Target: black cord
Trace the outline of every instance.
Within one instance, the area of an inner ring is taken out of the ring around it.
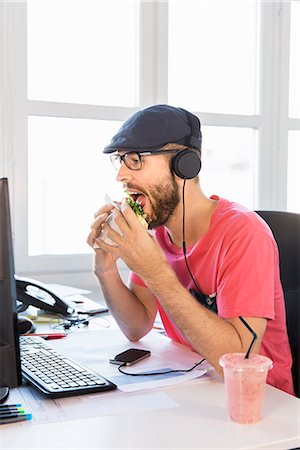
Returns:
[[[194,284],[200,293],[201,291],[195,279],[194,278],[189,266],[187,259],[186,252],[185,232],[185,189],[186,177],[184,180],[182,192],[182,199],[183,211],[182,218],[183,216],[182,231],[182,247],[185,263],[190,276]]]
[[[126,364],[121,364],[123,365],[118,366],[118,370],[123,374],[131,376],[150,376],[161,375],[171,373],[178,373],[182,372],[186,373],[191,371],[198,366],[204,361],[205,361],[205,358],[204,358],[199,362],[197,363],[189,369],[173,369],[165,371],[160,372],[140,373],[132,373],[124,372],[121,368],[126,366]]]
[[[57,319],[52,319],[49,324],[51,329],[60,329],[69,330],[74,327],[75,327],[79,328],[82,324],[84,326],[88,326],[90,321],[90,318],[81,318],[78,316],[69,316],[71,317],[59,315]],[[58,320],[58,323],[54,325],[51,321],[55,321]]]
[[[202,292],[193,276],[188,263],[186,253],[185,230],[185,191],[186,177],[184,180],[182,194],[183,216],[182,231],[182,246],[185,263],[190,276],[195,285],[199,292]],[[167,371],[147,373],[131,373],[125,372],[121,369],[127,365],[123,364],[118,366],[118,370],[123,374],[133,376],[150,376],[161,375],[171,373],[186,373],[191,371],[202,363],[206,359],[204,358],[189,369],[172,369]]]

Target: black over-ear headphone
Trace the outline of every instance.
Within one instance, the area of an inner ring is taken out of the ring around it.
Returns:
[[[180,151],[172,158],[171,163],[171,168],[174,174],[181,178],[186,179],[191,179],[197,176],[201,169],[201,142],[202,140],[200,126],[200,122],[196,116],[190,116],[188,112],[181,108],[180,109],[185,115],[187,119],[191,129],[191,134],[187,137],[186,144],[188,148],[184,149]]]

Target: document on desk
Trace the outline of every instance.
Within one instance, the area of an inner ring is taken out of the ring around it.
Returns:
[[[166,409],[177,407],[179,405],[166,394],[161,392],[152,392],[129,394],[120,393],[120,395],[114,396],[109,392],[100,394],[86,395],[57,399],[47,399],[31,386],[12,389],[10,393],[10,403],[21,403],[26,410],[32,414],[31,424],[36,424],[53,422],[65,420],[70,420],[101,416],[125,414],[132,412]]]
[[[126,414],[132,412],[173,408],[179,405],[165,393],[160,391],[159,388],[198,378],[205,379],[206,368],[196,368],[191,372],[183,374],[172,373],[159,376],[138,377],[120,374],[117,366],[109,363],[109,359],[121,352],[132,347],[151,350],[151,357],[125,369],[136,373],[145,372],[165,371],[169,369],[188,369],[201,360],[200,356],[180,344],[175,344],[168,338],[156,332],[152,332],[140,341],[135,343],[129,342],[119,329],[111,323],[111,328],[88,331],[74,331],[72,335],[60,340],[51,341],[51,345],[58,351],[80,363],[96,371],[118,385],[118,389],[114,391],[91,394],[58,399],[48,399],[30,385],[10,390],[10,403],[21,403],[32,415],[32,423],[38,423],[108,415]],[[99,319],[99,324],[103,323]]]
[[[89,331],[85,333],[81,333],[73,334],[69,342],[69,347],[67,341],[61,342],[55,342],[55,347],[68,355],[76,360],[98,372],[118,386],[118,389],[124,392],[131,392],[168,386],[192,380],[203,376],[207,370],[207,365],[205,362],[190,372],[172,372],[160,375],[154,375],[155,372],[166,372],[172,370],[188,370],[201,360],[201,356],[191,350],[180,344],[175,343],[165,336],[153,331],[139,342],[132,343],[117,329],[110,328],[99,331]],[[117,365],[109,364],[109,359],[122,352],[132,347],[142,349],[146,349],[151,351],[151,357],[129,367],[123,367],[122,370],[130,373],[147,373],[147,376],[135,376],[125,375],[119,372]],[[118,391],[114,391],[115,396]],[[93,343],[92,349],[91,342]]]
[[[85,294],[89,294],[90,292],[89,290],[77,288],[70,286],[63,285],[59,284],[50,283],[46,285],[53,290],[56,294],[62,297],[65,297],[74,295]]]

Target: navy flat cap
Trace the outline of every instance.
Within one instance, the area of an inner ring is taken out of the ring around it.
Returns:
[[[178,108],[164,104],[152,106],[138,111],[126,120],[118,132],[112,139],[109,145],[105,146],[103,153],[112,153],[119,150],[142,151],[154,151],[160,149],[165,145],[171,143],[179,144],[201,150],[201,125],[198,117],[182,108]]]

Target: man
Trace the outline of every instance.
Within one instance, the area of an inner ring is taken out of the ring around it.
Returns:
[[[222,371],[218,362],[221,355],[230,352],[247,352],[253,336],[238,317],[243,317],[257,335],[253,350],[270,357],[275,364],[268,376],[268,383],[293,394],[291,371],[291,356],[285,322],[284,300],[279,276],[278,253],[274,239],[268,227],[256,214],[239,205],[215,196],[208,198],[202,192],[197,175],[201,167],[201,132],[199,118],[183,109],[164,105],[156,105],[137,112],[127,120],[103,152],[111,154],[112,162],[118,166],[117,180],[123,184],[123,188],[142,206],[145,214],[150,220],[150,228],[155,228],[155,238],[140,224],[131,208],[125,204],[120,211],[114,209],[115,222],[119,228],[120,233],[113,230],[105,221],[112,210],[114,205],[105,205],[97,213],[87,242],[95,249],[95,273],[98,278],[109,308],[124,334],[132,341],[139,340],[151,330],[158,310],[168,335],[174,340],[190,347],[203,356],[222,376]],[[131,271],[128,288],[123,282],[118,272],[116,262],[118,258],[122,259]],[[114,245],[106,244],[101,238],[105,233]]]

